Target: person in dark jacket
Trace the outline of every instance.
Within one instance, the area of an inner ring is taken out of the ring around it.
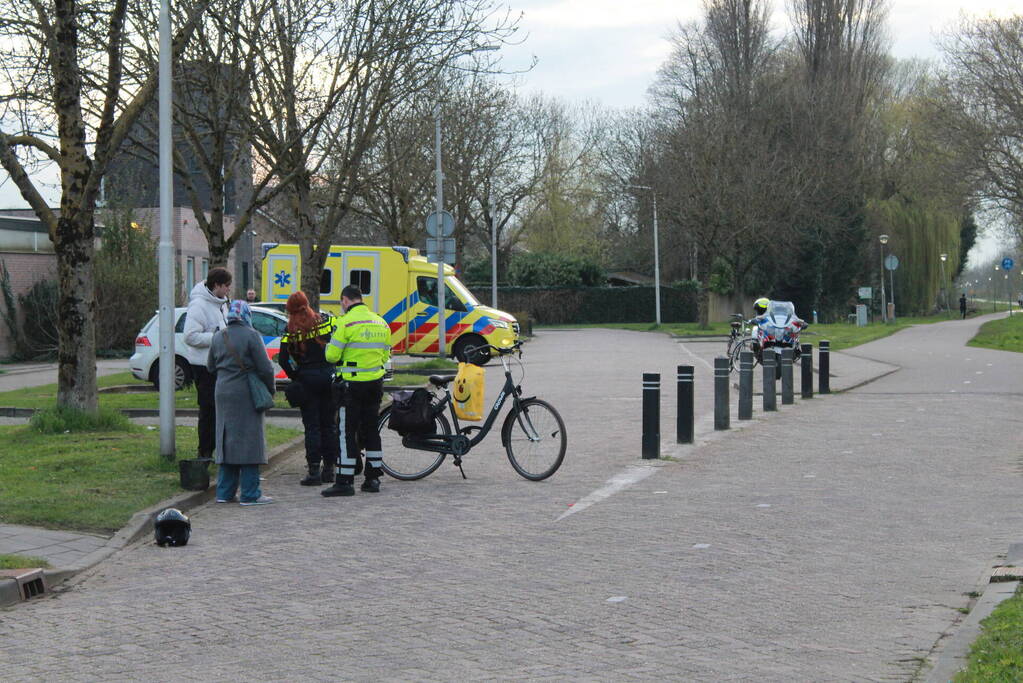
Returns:
[[[221,503],[233,502],[240,483],[240,505],[260,505],[274,502],[272,498],[263,495],[260,488],[259,465],[267,463],[264,428],[264,414],[256,410],[247,373],[254,373],[272,394],[275,388],[273,367],[268,357],[261,337],[251,325],[251,315],[247,302],[236,300],[229,304],[226,328],[215,333],[210,344],[206,368],[211,373],[216,373],[215,397],[216,405],[216,462],[219,466],[216,502]]]
[[[337,414],[332,401],[331,386],[336,366],[325,359],[325,348],[335,328],[329,316],[320,316],[310,307],[307,296],[299,290],[288,297],[286,305],[288,320],[287,332],[281,342],[278,362],[291,381],[300,384],[301,412],[305,434],[305,444],[308,473],[299,483],[305,487],[334,482],[339,449]]]
[[[959,306],[961,314],[962,319],[966,319],[967,309],[967,300],[965,292],[961,296],[959,300]]]

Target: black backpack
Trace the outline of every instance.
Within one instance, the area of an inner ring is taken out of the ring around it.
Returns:
[[[388,427],[402,435],[411,434],[425,434],[434,432],[434,411],[431,401],[432,397],[429,391],[421,387],[411,391],[407,390],[393,392]]]

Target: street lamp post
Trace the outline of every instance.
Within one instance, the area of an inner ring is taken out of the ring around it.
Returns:
[[[883,234],[879,236],[880,247],[881,265],[880,277],[881,279],[881,297],[882,319],[883,322],[887,322],[887,309],[884,276],[884,247],[887,243],[889,238],[887,234]]]
[[[655,290],[655,320],[658,327],[661,323],[660,285],[659,256],[658,221],[656,193],[651,186],[633,185],[627,185],[628,188],[649,190],[651,192],[653,207],[653,224],[654,258]]]
[[[438,264],[437,287],[438,315],[438,329],[439,333],[438,352],[439,356],[443,358],[446,354],[445,286],[444,281],[444,252],[442,240],[438,236]],[[435,108],[435,167],[436,205],[435,210],[440,222],[443,209],[443,178],[441,162],[441,103],[436,103]]]
[[[941,291],[942,293],[942,300],[948,317],[949,314],[949,306],[948,306],[946,285],[945,264],[948,256],[947,253],[940,253],[940,260],[942,279]]]

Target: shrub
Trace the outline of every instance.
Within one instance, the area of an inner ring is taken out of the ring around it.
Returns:
[[[511,285],[523,287],[532,286],[536,287],[551,286],[599,286],[604,284],[604,272],[600,266],[584,258],[543,252],[518,254],[512,258],[508,268],[508,280]]]
[[[64,406],[56,406],[37,411],[30,419],[30,427],[39,433],[50,434],[73,432],[111,431],[129,431],[134,427],[128,418],[118,411],[107,409],[101,409],[95,414],[82,411],[75,408]]]
[[[103,241],[95,260],[96,318],[96,334],[97,350],[100,355],[113,351],[128,351],[133,349],[136,334],[153,314],[158,302],[158,263],[156,257],[156,244],[145,227],[133,221],[131,211],[117,210],[108,215],[102,235]]]
[[[19,306],[24,316],[24,322],[15,356],[20,360],[52,359],[56,357],[58,346],[58,312],[59,292],[58,283],[53,280],[40,280],[25,294],[18,296]]]

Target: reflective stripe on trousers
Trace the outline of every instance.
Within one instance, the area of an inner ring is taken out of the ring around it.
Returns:
[[[356,462],[354,455],[349,455],[346,442],[346,407],[339,407],[339,439],[340,451],[337,469],[337,475],[354,477],[354,471]]]

